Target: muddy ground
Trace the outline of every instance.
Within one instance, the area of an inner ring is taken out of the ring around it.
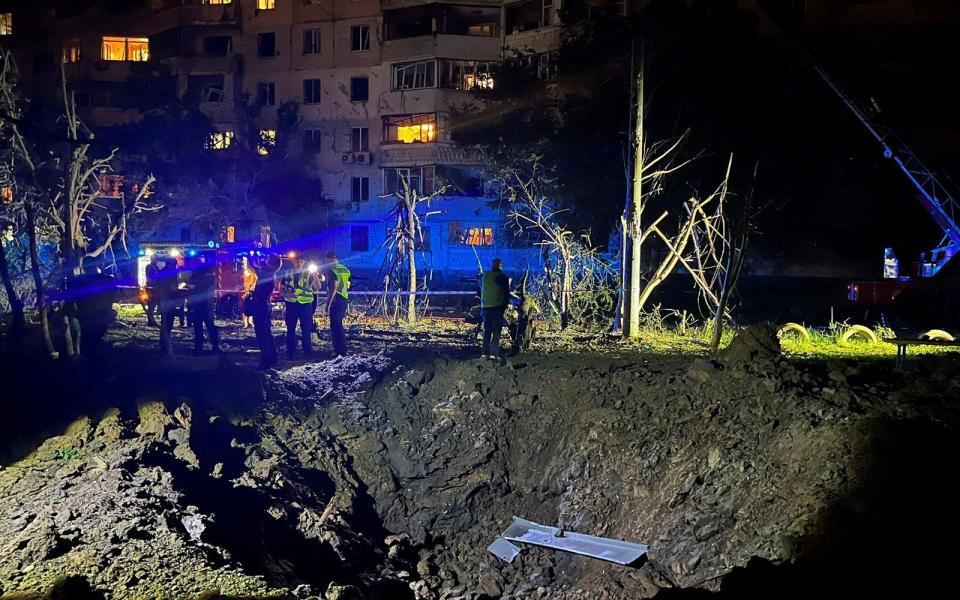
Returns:
[[[112,329],[113,350],[101,361],[6,360],[2,369],[5,383],[0,426],[0,585],[4,598],[202,598],[225,597],[328,598],[647,598],[656,596],[793,597],[839,593],[915,597],[952,581],[954,551],[943,550],[958,534],[958,364],[953,356],[923,357],[896,369],[891,362],[788,361],[760,343],[735,349],[715,363],[696,356],[652,354],[611,344],[605,351],[572,352],[543,341],[533,352],[499,363],[477,359],[463,326],[409,330],[369,325],[354,330],[354,356],[282,363],[278,370],[256,374],[250,338],[239,330],[228,331],[225,356],[189,356],[183,332],[179,358],[162,360],[139,322]],[[646,543],[651,549],[644,564],[625,567],[544,549],[528,548],[509,566],[484,550],[514,515],[576,531]]]

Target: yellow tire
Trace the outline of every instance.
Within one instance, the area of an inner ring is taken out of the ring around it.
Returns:
[[[809,341],[811,337],[809,331],[803,326],[797,323],[789,322],[780,327],[777,332],[777,336],[781,339],[790,334],[795,334],[801,337],[805,341]]]
[[[840,338],[840,342],[847,342],[856,337],[872,343],[877,343],[878,339],[874,331],[862,325],[852,325],[844,331]]]
[[[943,330],[936,329],[932,329],[924,333],[920,336],[921,339],[934,340],[951,341],[955,341],[954,336],[947,332]]]

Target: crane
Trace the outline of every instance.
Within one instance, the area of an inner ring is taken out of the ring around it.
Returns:
[[[918,199],[944,233],[938,247],[928,252],[921,262],[920,277],[933,277],[956,255],[960,253],[960,228],[957,224],[957,219],[960,214],[960,205],[935,171],[929,168],[889,126],[883,122],[879,109],[875,102],[867,103],[857,101],[850,95],[819,65],[813,65],[816,72],[881,146],[884,158],[891,160],[896,164],[919,193]]]

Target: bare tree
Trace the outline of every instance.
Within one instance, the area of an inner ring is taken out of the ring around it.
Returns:
[[[418,214],[418,208],[422,205],[429,207],[431,202],[446,193],[450,188],[449,184],[437,183],[430,194],[424,195],[404,176],[399,176],[400,188],[395,193],[382,196],[395,201],[391,214],[395,221],[394,226],[390,229],[384,246],[388,249],[384,276],[388,286],[390,281],[397,282],[406,281],[407,300],[405,310],[405,321],[412,324],[416,321],[416,294],[418,290],[417,253],[422,252],[424,244],[422,222],[424,215]],[[400,269],[406,270],[404,274]]]

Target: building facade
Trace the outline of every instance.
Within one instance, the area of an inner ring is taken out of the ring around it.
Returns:
[[[97,128],[132,122],[149,106],[179,98],[196,102],[218,130],[207,143],[213,152],[237,141],[239,112],[254,103],[262,153],[267,153],[276,137],[279,107],[298,104],[298,129],[287,148],[294,160],[304,161],[321,183],[340,220],[386,218],[391,202],[381,197],[397,192],[403,180],[427,196],[443,182],[451,186],[443,205],[486,210],[484,171],[476,153],[454,143],[451,133],[480,107],[475,90],[493,87],[493,65],[522,54],[528,62],[546,65],[560,43],[560,0],[147,0],[121,10],[102,8],[71,15],[46,11],[12,16],[14,34],[20,20],[31,41],[21,46],[32,54],[22,59],[25,81],[44,86],[60,75],[57,64],[61,59],[84,120]],[[452,228],[447,244],[485,246],[491,236],[458,236]],[[467,246],[465,268],[476,269],[474,254]],[[336,240],[346,252],[357,240]],[[43,31],[44,49],[30,31]],[[146,72],[154,73],[150,86],[144,85]],[[538,75],[550,76],[546,67]]]

